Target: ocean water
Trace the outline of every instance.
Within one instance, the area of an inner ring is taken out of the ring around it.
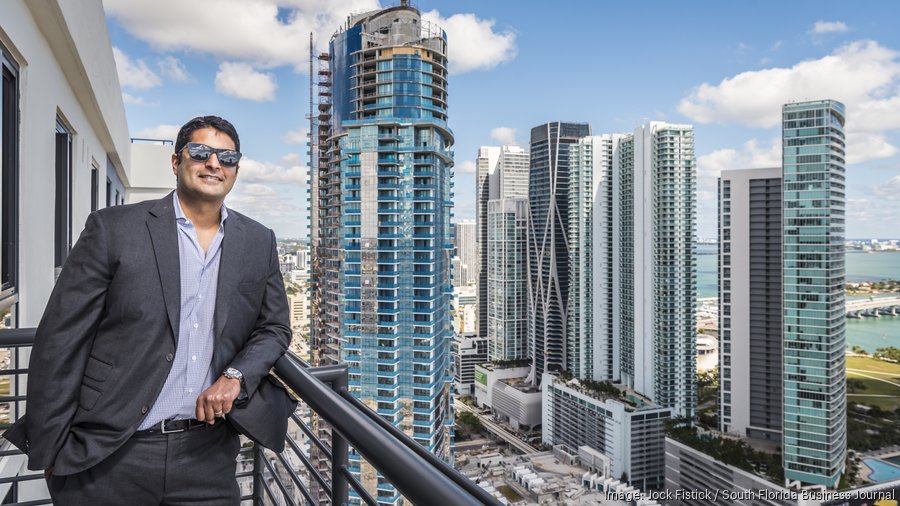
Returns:
[[[876,318],[848,319],[846,332],[848,347],[860,346],[870,352],[878,348],[891,346],[900,348],[900,315]],[[861,282],[885,280],[900,280],[900,252],[876,252],[872,253],[848,252],[846,256],[846,278],[848,282]],[[697,252],[697,298],[717,297],[717,245],[699,245]]]

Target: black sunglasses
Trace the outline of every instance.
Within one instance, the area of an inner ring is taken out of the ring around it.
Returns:
[[[242,156],[241,152],[230,149],[219,149],[198,143],[187,143],[186,147],[189,155],[192,160],[200,162],[205,162],[215,153],[221,165],[227,167],[233,167],[237,166]]]

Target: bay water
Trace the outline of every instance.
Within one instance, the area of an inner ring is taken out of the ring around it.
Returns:
[[[846,335],[848,347],[860,346],[870,352],[874,352],[878,348],[891,346],[900,348],[900,316],[883,316],[879,318],[848,319]],[[900,280],[900,252],[874,252],[870,253],[853,251],[846,253],[846,282],[870,282],[886,280]],[[702,244],[697,246],[697,298],[717,297],[717,245]]]

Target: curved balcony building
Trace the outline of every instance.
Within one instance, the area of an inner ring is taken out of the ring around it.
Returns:
[[[313,129],[317,158],[313,171],[315,181],[313,242],[316,259],[312,274],[316,287],[313,331],[321,363],[344,361],[350,366],[349,388],[357,397],[432,452],[449,460],[451,421],[449,407],[451,323],[450,236],[449,224],[453,193],[451,179],[453,135],[447,125],[447,39],[442,29],[422,20],[419,11],[405,4],[350,17],[348,24],[331,38],[328,57],[328,87],[319,87],[321,122]],[[360,458],[351,452],[351,467],[380,504],[401,504],[403,498]]]

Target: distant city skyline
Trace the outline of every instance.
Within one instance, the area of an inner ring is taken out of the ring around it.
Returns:
[[[442,1],[416,2],[423,14],[446,29],[450,44],[449,123],[455,134],[455,220],[475,219],[475,158],[479,144],[517,144],[526,147],[530,128],[551,121],[589,122],[599,132],[629,132],[633,125],[653,120],[693,124],[697,135],[698,181],[698,237],[716,237],[715,183],[719,170],[772,166],[780,163],[780,115],[770,113],[785,103],[828,96],[848,105],[847,237],[868,238],[884,234],[883,225],[900,220],[900,109],[894,105],[900,98],[900,37],[892,21],[900,16],[900,4],[878,3],[877,8],[849,9],[838,1],[822,1],[815,8],[773,2],[710,4],[694,9],[678,4],[660,4],[651,9],[622,2],[614,5],[578,4],[578,8],[561,9],[547,3]],[[189,116],[216,112],[233,119],[243,136],[242,183],[227,204],[274,228],[279,237],[306,237],[306,114],[309,108],[308,37],[314,31],[318,51],[327,51],[327,40],[349,13],[379,7],[373,0],[342,0],[298,8],[284,0],[263,0],[251,7],[242,2],[104,0],[112,42],[115,47],[132,136],[169,137]],[[569,47],[621,47],[603,56],[601,64],[586,65],[585,55]],[[223,37],[197,37],[196,33],[220,33],[223,21],[239,17],[247,21]],[[658,50],[667,40],[679,40],[677,52]],[[545,93],[565,88],[565,93]]]

